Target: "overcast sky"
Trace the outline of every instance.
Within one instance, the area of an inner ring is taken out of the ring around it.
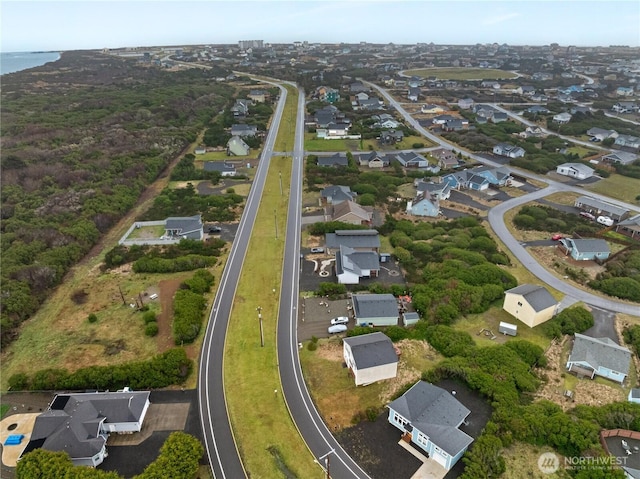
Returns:
[[[354,43],[359,42],[413,44],[421,42],[443,44],[505,43],[513,45],[543,45],[555,42],[564,45],[593,46],[623,45],[640,46],[640,0],[597,0],[587,1],[537,0],[529,1],[473,0],[398,0],[392,1],[360,0],[323,1],[309,0],[286,1],[274,0],[251,1],[235,0],[168,1],[158,0],[136,1],[56,1],[0,0],[1,51],[52,51],[140,46],[236,43],[240,40],[261,39],[266,42],[281,43],[300,41],[331,43]]]

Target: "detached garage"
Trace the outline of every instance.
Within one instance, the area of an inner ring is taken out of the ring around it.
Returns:
[[[592,177],[595,170],[586,165],[579,163],[565,163],[557,166],[556,172],[559,174],[581,180]]]

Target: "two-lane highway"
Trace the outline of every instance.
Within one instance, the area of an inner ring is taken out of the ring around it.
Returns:
[[[280,86],[281,96],[271,124],[237,233],[221,278],[205,334],[201,355],[198,380],[198,393],[201,423],[203,428],[204,443],[213,475],[217,479],[239,479],[247,476],[239,455],[229,420],[225,396],[223,361],[227,328],[242,266],[244,261],[261,199],[278,130],[287,96],[287,90]]]

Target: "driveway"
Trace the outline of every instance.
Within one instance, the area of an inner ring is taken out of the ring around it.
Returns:
[[[620,342],[614,326],[616,317],[616,313],[593,307],[590,309],[594,319],[594,326],[583,332],[584,335],[595,338],[600,338],[607,337],[619,345]]]

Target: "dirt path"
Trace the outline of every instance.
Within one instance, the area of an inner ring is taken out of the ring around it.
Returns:
[[[157,342],[158,352],[162,353],[176,346],[173,339],[171,323],[173,300],[175,294],[179,287],[181,280],[177,279],[163,280],[159,284],[161,308],[161,313],[157,318],[158,327]]]

